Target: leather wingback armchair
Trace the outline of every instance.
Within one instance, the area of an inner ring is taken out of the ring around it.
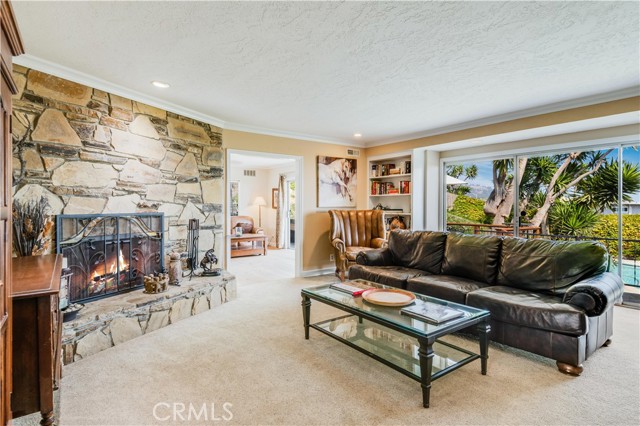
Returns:
[[[345,278],[345,274],[348,269],[349,265],[355,264],[356,258],[359,252],[386,247],[385,230],[382,210],[330,210],[331,225],[330,240],[335,252],[336,273],[343,281]]]

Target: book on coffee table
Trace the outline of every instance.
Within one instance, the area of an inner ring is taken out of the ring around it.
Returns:
[[[357,281],[349,281],[342,283],[335,283],[330,285],[331,288],[340,291],[350,294],[353,296],[360,296],[364,291],[375,288],[375,287],[368,285],[364,282]]]
[[[401,309],[401,314],[413,317],[413,318],[435,324],[440,324],[462,316],[463,316],[463,312],[446,306],[428,302],[422,302]]]

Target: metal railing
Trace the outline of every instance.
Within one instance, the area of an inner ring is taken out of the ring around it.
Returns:
[[[530,239],[538,238],[565,241],[597,241],[603,244],[611,255],[613,262],[612,271],[620,271],[624,284],[636,287],[640,287],[640,240],[632,239],[623,239],[622,244],[622,254],[621,259],[618,252],[618,239],[595,236],[578,236],[562,234],[542,234],[539,227],[519,226],[519,237]],[[514,236],[514,226],[471,223],[447,222],[447,231],[455,231],[470,234],[483,235]]]
[[[479,234],[502,235],[513,235],[514,227],[510,225],[499,225],[475,223],[451,222],[447,223],[448,230],[457,230],[455,228],[471,229],[473,234],[477,235]],[[540,227],[534,226],[525,226],[519,226],[519,231],[520,235],[524,235],[526,233],[532,235],[536,235],[540,233]],[[465,231],[458,231],[460,232],[469,233]]]

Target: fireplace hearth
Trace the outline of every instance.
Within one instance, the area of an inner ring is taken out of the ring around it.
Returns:
[[[69,280],[68,294],[70,303],[92,300],[128,291],[144,285],[144,276],[164,271],[164,244],[163,240],[164,218],[163,213],[138,213],[132,214],[59,215],[57,218],[56,241],[57,252],[62,254],[68,267],[73,274]]]

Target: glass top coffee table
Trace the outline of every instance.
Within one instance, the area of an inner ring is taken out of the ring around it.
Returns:
[[[481,373],[486,376],[490,327],[489,323],[490,315],[488,311],[422,295],[415,293],[415,304],[431,302],[461,311],[463,316],[438,324],[432,324],[400,313],[400,307],[390,307],[373,304],[366,301],[360,296],[356,296],[331,288],[330,284],[301,290],[305,339],[309,339],[309,329],[312,328],[330,336],[404,374],[422,383],[423,407],[429,408],[430,390],[432,381],[449,373],[476,359],[481,358]],[[439,340],[437,338],[475,325],[479,335],[480,355]],[[311,300],[315,300],[346,312],[346,315],[311,324],[310,319]],[[377,288],[395,289],[370,282],[366,283]]]

